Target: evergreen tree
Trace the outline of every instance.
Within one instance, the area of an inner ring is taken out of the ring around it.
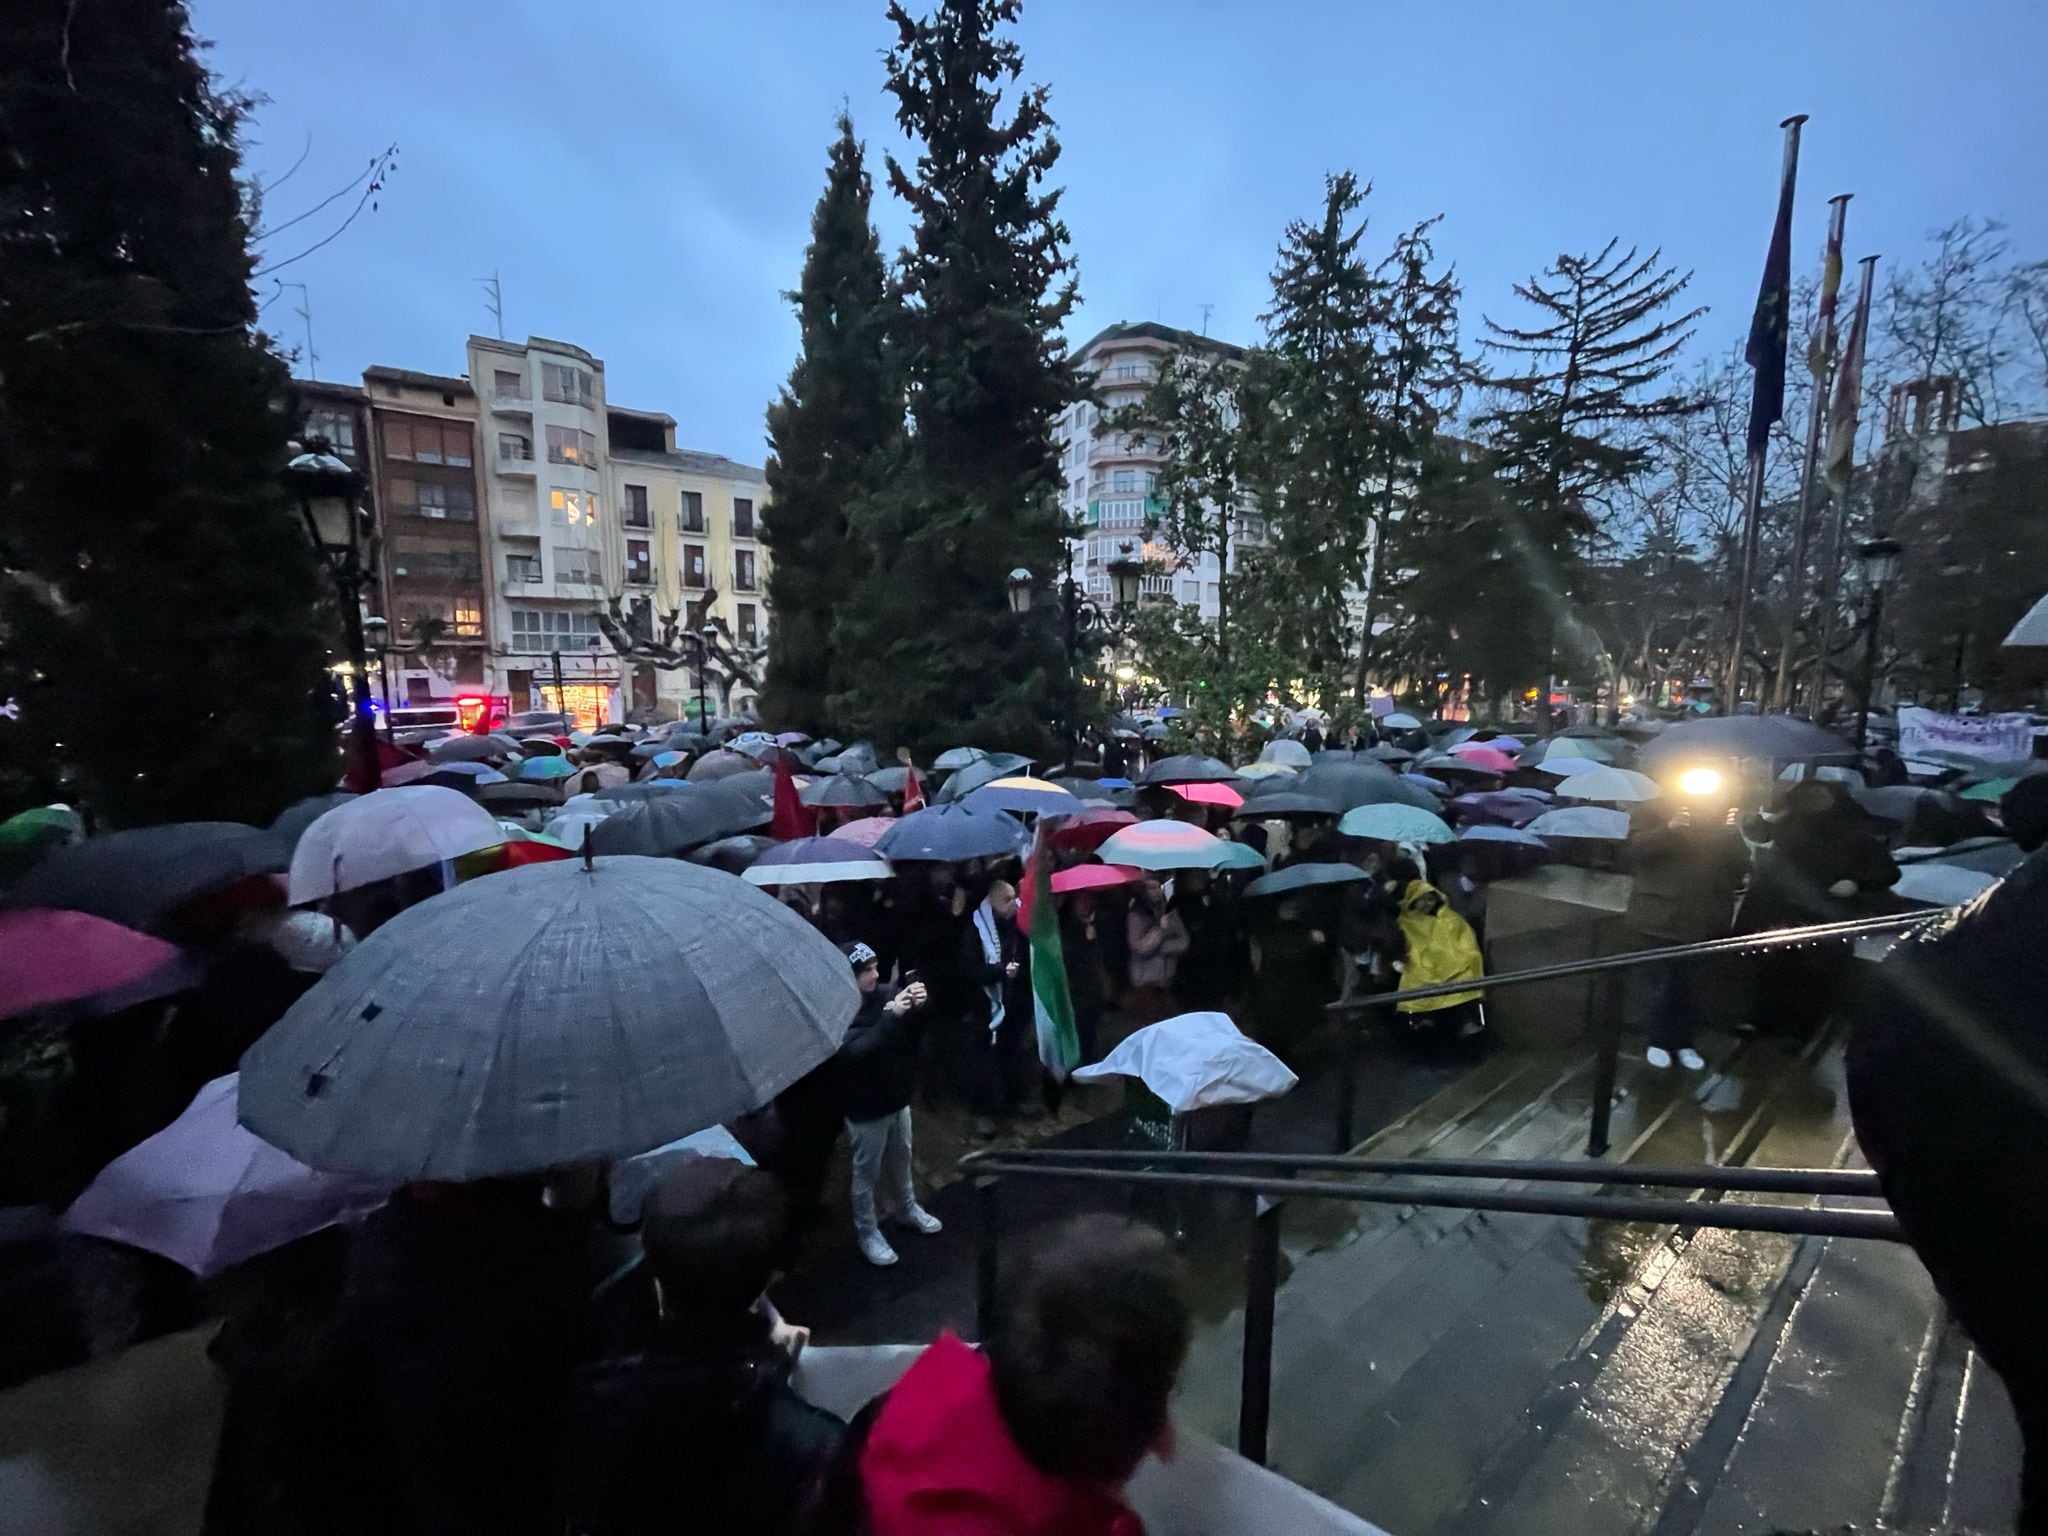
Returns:
[[[1643,428],[1694,410],[1694,401],[1682,392],[1657,392],[1702,310],[1668,313],[1692,276],[1661,265],[1661,252],[1619,251],[1615,239],[1593,255],[1560,255],[1545,272],[1515,287],[1516,294],[1537,312],[1532,325],[1510,327],[1487,317],[1485,345],[1509,366],[1486,381],[1496,402],[1480,419],[1498,474],[1514,495],[1514,546],[1548,620],[1526,663],[1528,681],[1540,681],[1549,671],[1574,603],[1585,596],[1584,564],[1603,540],[1603,526],[1617,492],[1648,463]]]
[[[918,150],[914,168],[888,158],[889,184],[914,214],[916,231],[900,265],[902,359],[912,428],[901,468],[854,513],[854,534],[873,560],[835,630],[850,675],[832,705],[843,727],[894,745],[1041,745],[1067,691],[1067,657],[1052,627],[1018,619],[1008,611],[1006,580],[1015,567],[1030,570],[1047,590],[1066,559],[1060,468],[1051,430],[1056,413],[1083,395],[1059,330],[1077,298],[1056,191],[1045,186],[1059,154],[1043,86],[1017,90],[1003,119],[1004,94],[1022,74],[1021,49],[1004,30],[1016,21],[1020,0],[943,0],[933,16],[919,20],[892,3],[897,40],[886,62],[899,125]]]
[[[767,586],[776,621],[769,633],[763,708],[776,722],[822,735],[832,724],[826,702],[846,670],[836,662],[832,632],[840,601],[862,574],[863,546],[848,537],[850,508],[878,483],[883,465],[901,441],[903,402],[888,335],[898,313],[870,216],[872,187],[850,117],[841,113],[798,290],[792,296],[800,321],[801,353],[780,396],[768,409],[770,504],[764,516],[764,536],[772,558]]]
[[[317,708],[325,696],[323,637],[335,624],[301,524],[279,485],[291,426],[286,365],[255,325],[249,221],[237,142],[250,100],[219,89],[199,63],[185,8],[171,0],[14,0],[0,16],[0,296],[0,669],[0,693],[17,699],[19,719],[0,722],[0,748],[22,783],[53,764],[66,789],[114,823],[211,816],[264,821],[290,800],[332,780],[339,766],[332,720]],[[174,740],[176,750],[144,748],[139,731]]]

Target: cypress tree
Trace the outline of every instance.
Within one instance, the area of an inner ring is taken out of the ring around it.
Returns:
[[[821,735],[833,726],[826,703],[843,668],[835,664],[832,629],[840,601],[862,575],[864,546],[848,537],[849,509],[875,486],[888,454],[901,443],[903,403],[889,339],[897,308],[870,215],[872,187],[851,119],[841,113],[798,290],[789,296],[798,312],[802,350],[779,397],[768,410],[770,504],[764,516],[764,537],[772,557],[767,586],[775,620],[769,634],[763,699],[768,718]]]
[[[335,620],[297,514],[279,484],[292,431],[287,366],[255,325],[247,198],[237,142],[250,100],[221,90],[200,65],[184,6],[167,0],[13,0],[0,14],[0,346],[0,690],[18,703],[19,719],[0,721],[0,748],[19,791],[41,790],[46,774],[113,823],[206,817],[263,820],[338,772],[333,716],[323,715],[325,646]]]
[[[932,17],[919,19],[892,3],[897,38],[886,62],[899,125],[918,150],[913,167],[888,158],[888,183],[915,216],[914,240],[899,262],[902,362],[908,391],[910,434],[899,470],[853,514],[853,534],[873,563],[835,630],[850,676],[832,704],[842,728],[890,744],[945,746],[965,741],[1039,749],[1067,694],[1067,660],[1054,627],[1010,614],[1004,588],[1011,569],[1026,568],[1047,591],[1065,562],[1060,469],[1051,429],[1056,414],[1082,394],[1059,330],[1077,297],[1056,190],[1045,186],[1059,155],[1044,86],[1018,87],[1023,55],[1011,35],[1020,0],[943,0]]]

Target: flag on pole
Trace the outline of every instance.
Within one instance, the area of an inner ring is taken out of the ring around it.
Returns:
[[[1847,194],[1831,199],[1830,225],[1825,250],[1816,324],[1808,346],[1807,363],[1809,371],[1816,381],[1824,381],[1833,362],[1837,339],[1836,315],[1843,268],[1843,251]]]
[[[778,753],[773,769],[774,783],[773,817],[769,829],[771,838],[783,841],[815,835],[817,820],[815,812],[801,804],[787,753]]]
[[[904,789],[903,812],[907,815],[912,812],[924,808],[927,803],[920,779],[913,764],[906,767],[906,776]]]
[[[1825,476],[1830,492],[1838,499],[1846,494],[1852,472],[1859,415],[1863,367],[1876,257],[1864,259],[1861,289],[1836,376],[1829,406]]]
[[[1785,120],[1786,136],[1779,203],[1744,358],[1755,371],[1747,434],[1747,453],[1752,459],[1762,456],[1767,448],[1770,429],[1783,415],[1789,323],[1791,235],[1800,126],[1806,118],[1802,115]]]
[[[1042,1065],[1056,1081],[1063,1081],[1079,1062],[1079,1044],[1059,928],[1057,909],[1050,888],[1044,832],[1035,837],[1025,878],[1025,894],[1017,914],[1027,936],[1037,1049]]]

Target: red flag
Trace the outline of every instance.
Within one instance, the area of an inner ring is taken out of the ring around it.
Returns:
[[[1028,939],[1032,933],[1032,917],[1041,884],[1049,880],[1049,874],[1045,869],[1045,837],[1041,831],[1034,838],[1020,885],[1015,920],[1020,930]]]
[[[801,803],[786,754],[778,754],[774,767],[774,811],[768,834],[776,840],[788,840],[815,835],[815,814]]]
[[[907,767],[905,784],[903,809],[905,814],[924,808],[926,803],[923,787],[913,764]]]

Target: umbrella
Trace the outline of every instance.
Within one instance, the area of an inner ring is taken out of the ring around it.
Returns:
[[[1434,797],[1386,768],[1374,763],[1353,761],[1316,764],[1298,777],[1295,786],[1300,792],[1337,801],[1340,810],[1375,803],[1406,804],[1434,812],[1438,802]]]
[[[513,781],[502,784],[487,785],[477,791],[476,798],[479,803],[501,809],[559,805],[563,797],[559,786],[550,783]]]
[[[653,799],[664,799],[698,792],[698,787],[674,779],[654,779],[636,782],[615,783],[590,792],[591,801],[602,803],[622,803]]]
[[[1398,775],[1401,782],[1423,792],[1429,799],[1429,805],[1433,807],[1440,805],[1443,797],[1453,792],[1453,787],[1447,780],[1419,772],[1404,772]]]
[[[352,791],[334,791],[298,801],[279,814],[270,827],[271,834],[279,840],[287,853],[293,848],[308,826],[328,811],[358,798]]]
[[[1630,770],[1610,767],[1600,767],[1570,775],[1559,785],[1555,793],[1561,799],[1623,803],[1646,801],[1663,797],[1663,789],[1647,775]]]
[[[1450,755],[1460,762],[1491,773],[1504,775],[1513,771],[1517,765],[1516,760],[1505,751],[1484,743],[1466,742],[1450,749]]]
[[[1280,763],[1261,760],[1238,768],[1237,778],[1241,781],[1280,778],[1293,778],[1298,771],[1295,767]]]
[[[1483,817],[1494,823],[1503,823],[1511,827],[1521,827],[1545,812],[1548,795],[1541,799],[1505,791],[1492,791],[1457,796],[1449,803],[1468,818]]]
[[[1258,869],[1263,870],[1267,867],[1265,857],[1248,844],[1226,840],[1224,844],[1225,853],[1212,868],[1217,871]]]
[[[519,739],[518,749],[525,758],[559,756],[563,755],[563,746],[557,741],[547,736],[532,735]]]
[[[800,790],[799,799],[804,806],[866,808],[887,806],[888,794],[865,778],[851,772],[841,772],[814,781]]]
[[[1873,787],[1852,787],[1850,793],[1856,803],[1872,814],[1888,821],[1904,823],[1910,820],[1921,801],[1933,797],[1937,803],[1952,803],[1956,797],[1931,786],[1898,785]]]
[[[491,737],[462,734],[442,738],[426,745],[427,758],[434,763],[478,762],[505,756],[507,749]]]
[[[898,820],[878,840],[874,847],[889,859],[947,862],[1018,853],[1025,844],[1024,824],[1000,810],[983,811],[956,804],[941,804],[922,809]]]
[[[282,870],[291,858],[283,839],[269,832],[233,822],[185,822],[117,831],[51,850],[7,893],[10,907],[60,908],[88,913],[136,929],[150,931],[190,901],[254,875]],[[434,789],[425,793],[449,795],[473,812],[477,808],[457,792]]]
[[[2048,647],[2048,596],[2043,596],[2018,620],[2002,642],[2002,647],[2019,648]]]
[[[836,828],[831,835],[837,839],[854,843],[871,848],[896,824],[896,817],[869,817],[847,822]]]
[[[1837,765],[1821,765],[1802,761],[1787,764],[1778,776],[1781,781],[1797,781],[1809,779],[1844,783],[1854,790],[1865,786],[1866,781],[1862,773],[1853,768]]]
[[[839,751],[830,766],[833,771],[863,776],[878,771],[881,765],[877,752],[870,742],[857,742]],[[822,758],[819,766],[826,766]]]
[[[1457,836],[1460,842],[1488,842],[1542,848],[1547,846],[1541,837],[1523,828],[1486,824],[1475,824],[1463,828]]]
[[[750,829],[767,818],[759,810],[742,807],[736,798],[721,794],[684,792],[667,794],[619,804],[615,811],[590,827],[588,847],[593,854],[664,857]]]
[[[960,802],[975,810],[1006,810],[1011,813],[1062,816],[1078,813],[1083,807],[1081,799],[1068,790],[1045,780],[1027,775],[1011,775],[991,781],[969,792]]]
[[[1413,715],[1403,712],[1393,712],[1378,718],[1377,723],[1381,728],[1388,729],[1417,730],[1422,729],[1423,723]]]
[[[417,783],[436,771],[436,765],[423,758],[405,760],[386,768],[380,773],[378,787],[395,788]]]
[[[1089,780],[1069,777],[1065,778],[1052,778],[1047,781],[1069,791],[1086,804],[1104,805],[1120,809],[1130,809],[1135,803],[1135,791],[1127,785],[1121,787],[1098,780]]]
[[[1646,765],[1693,758],[1756,758],[1784,760],[1841,754],[1850,749],[1840,736],[1808,721],[1784,715],[1738,715],[1698,718],[1679,722],[1642,746],[1639,756]]]
[[[773,805],[775,777],[773,770],[764,768],[731,775],[706,787],[720,792],[758,800],[762,805],[771,809]],[[806,781],[798,780],[799,788]]]
[[[2000,800],[2021,781],[2017,776],[1989,780],[1972,786],[1960,792],[1960,799],[1981,802],[1995,802]]]
[[[1302,862],[1259,877],[1246,886],[1243,894],[1248,897],[1281,895],[1313,887],[1364,881],[1370,878],[1366,870],[1355,864],[1332,862]]]
[[[578,767],[567,777],[565,786],[570,794],[589,793],[632,782],[632,771],[624,765],[612,761]]]
[[[562,755],[526,757],[519,763],[514,777],[522,780],[539,781],[568,778],[579,770]]]
[[[778,746],[791,747],[809,743],[812,739],[808,734],[801,731],[788,731],[779,733],[773,738]]]
[[[1245,797],[1227,784],[1212,782],[1195,782],[1191,783],[1177,783],[1167,786],[1179,797],[1191,803],[1218,806],[1233,809],[1243,805]]]
[[[1306,745],[1298,740],[1280,739],[1268,743],[1260,752],[1258,761],[1263,764],[1273,764],[1296,768],[1307,768],[1313,760]]]
[[[703,783],[754,770],[757,765],[749,756],[733,751],[720,749],[708,753],[691,766],[687,777],[691,783]]]
[[[170,943],[82,911],[38,908],[0,911],[0,1019],[134,985],[180,960],[183,951]]]
[[[860,999],[840,950],[782,904],[729,875],[677,860],[613,858],[537,864],[472,882],[402,912],[355,947],[241,1058],[241,1123],[311,1165],[392,1179],[466,1181],[629,1157],[756,1109],[834,1054]]]
[[[65,1228],[156,1253],[205,1278],[374,1208],[388,1198],[390,1183],[317,1172],[238,1125],[238,1075],[232,1073],[206,1083],[174,1122],[109,1163],[64,1214]]]
[[[865,775],[869,781],[889,795],[900,795],[906,792],[911,767],[898,764],[879,768]]]
[[[1385,764],[1411,761],[1416,755],[1413,751],[1388,743],[1380,743],[1366,749],[1364,756]]]
[[[1905,864],[1890,889],[1892,895],[1909,901],[1942,906],[1966,903],[1999,883],[1999,877],[1980,871],[1934,861]]]
[[[81,840],[84,835],[83,821],[72,807],[57,804],[29,808],[0,823],[0,879],[28,869],[48,848]]]
[[[507,782],[506,777],[479,764],[462,763],[443,765],[416,781],[422,785],[454,789],[472,796],[480,789],[495,783]],[[478,768],[485,775],[456,772],[457,768]]]
[[[1222,862],[1230,845],[1201,828],[1185,822],[1160,820],[1143,822],[1119,830],[1098,847],[1098,855],[1104,862],[1129,865],[1149,870],[1210,869]]]
[[[1179,754],[1164,758],[1145,770],[1137,782],[1148,785],[1170,785],[1178,783],[1227,781],[1237,777],[1236,770],[1214,757],[1200,754]]]
[[[1335,817],[1344,809],[1332,799],[1296,791],[1282,790],[1271,793],[1256,794],[1246,798],[1232,818],[1240,820],[1278,818],[1299,815]]]
[[[1524,749],[1526,743],[1521,739],[1511,735],[1496,734],[1485,737],[1475,737],[1470,739],[1473,744],[1485,746],[1506,753],[1517,752]]]
[[[943,772],[952,772],[965,768],[971,763],[989,756],[984,750],[975,747],[963,746],[953,748],[941,753],[933,762],[934,769]]]
[[[1252,1104],[1281,1097],[1299,1081],[1295,1073],[1264,1047],[1244,1036],[1225,1013],[1197,1012],[1177,1016],[1132,1032],[1103,1061],[1075,1070],[1076,1081],[1097,1081],[1119,1076],[1135,1077],[1175,1115],[1213,1106]]]
[[[1437,843],[1453,841],[1452,830],[1438,815],[1409,806],[1382,803],[1358,807],[1346,813],[1338,824],[1338,831],[1345,836],[1395,843]]]
[[[506,840],[492,813],[459,791],[433,786],[410,786],[365,794],[323,815],[308,827],[293,851],[287,883],[287,902],[296,906],[447,861]]]
[[[951,774],[940,788],[935,798],[939,801],[958,801],[974,789],[1029,768],[1030,760],[1007,754],[986,754]]]
[[[1629,834],[1629,820],[1627,812],[1592,806],[1570,806],[1548,811],[1531,822],[1525,830],[1538,837],[1571,837],[1605,840],[1625,840]]]
[[[1064,818],[1049,834],[1048,841],[1056,848],[1080,851],[1093,851],[1104,841],[1120,829],[1137,823],[1138,818],[1129,811],[1107,806],[1087,805],[1075,814]]]
[[[886,879],[892,872],[888,860],[870,848],[828,836],[795,839],[769,848],[743,873],[743,878],[753,885],[818,884]]]
[[[690,862],[737,875],[741,873],[770,849],[779,846],[775,839],[759,834],[743,834],[722,839],[691,851],[685,856]]]
[[[1134,882],[1143,877],[1143,871],[1131,866],[1103,864],[1086,864],[1054,872],[1050,879],[1050,887],[1055,894],[1063,894],[1084,890],[1113,887]]]
[[[1544,765],[1547,769],[1558,759],[1590,760],[1599,763],[1613,762],[1631,750],[1627,744],[1618,740],[1598,738],[1554,737],[1547,740],[1540,740],[1516,754],[1516,762],[1522,766]]]

